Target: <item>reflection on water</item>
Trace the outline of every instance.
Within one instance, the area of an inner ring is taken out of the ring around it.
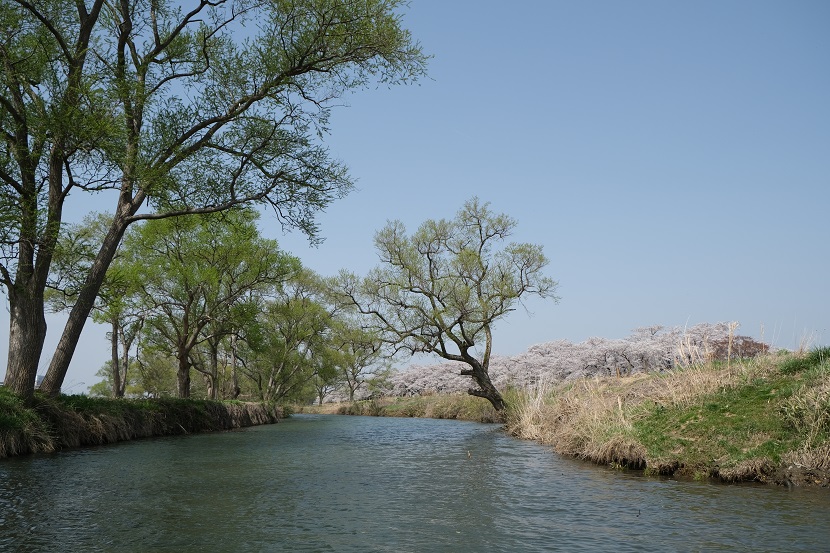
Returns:
[[[819,551],[828,549],[830,494],[825,490],[788,490],[758,486],[733,486],[646,478],[557,457],[537,444],[517,441],[503,434],[498,426],[450,421],[300,415],[277,425],[258,427],[236,432],[143,441],[45,456],[0,460],[0,551],[135,551],[206,552],[241,551],[373,552],[474,551]]]

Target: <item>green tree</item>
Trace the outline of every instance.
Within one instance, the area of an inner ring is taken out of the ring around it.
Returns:
[[[136,395],[159,398],[175,396],[177,389],[176,359],[165,352],[156,350],[152,346],[142,348],[141,355],[136,356],[136,380],[135,384]]]
[[[112,385],[112,397],[123,397],[126,389],[129,369],[131,365],[130,353],[136,344],[145,319],[144,309],[134,301],[140,273],[135,266],[132,271],[116,257],[106,274],[93,307],[92,317],[95,322],[111,326],[108,335],[111,346],[111,359],[108,366],[112,373],[106,381]],[[53,311],[63,311],[71,309],[84,283],[83,278],[95,258],[98,246],[105,235],[111,217],[106,214],[91,214],[86,217],[82,223],[70,225],[57,242],[53,258],[52,273],[46,295],[47,302]]]
[[[14,392],[26,398],[31,398],[46,333],[44,294],[54,251],[61,227],[64,202],[70,191],[97,190],[101,173],[85,179],[73,167],[90,166],[98,160],[96,145],[109,129],[110,118],[104,103],[97,100],[94,84],[100,76],[88,66],[90,47],[104,0],[95,0],[89,8],[86,2],[53,1],[32,3],[22,0],[0,1],[0,168],[0,283],[8,296],[10,311],[9,343],[6,384]]]
[[[174,1],[125,0],[105,6],[103,0],[87,2],[11,0],[0,4],[0,122],[4,149],[0,153],[0,206],[13,210],[0,217],[4,249],[0,277],[11,305],[7,383],[19,394],[31,396],[45,336],[44,291],[61,225],[64,202],[70,193],[111,189],[118,193],[110,224],[76,299],[41,388],[49,393],[59,392],[82,330],[127,226],[137,221],[220,211],[251,202],[271,206],[282,224],[304,230],[313,240],[317,235],[315,213],[350,190],[352,183],[343,165],[331,159],[315,135],[326,133],[329,111],[346,92],[373,82],[409,82],[424,72],[425,56],[400,24],[401,0],[271,0],[200,0],[184,10]]]
[[[328,362],[332,314],[322,300],[320,279],[310,271],[305,270],[295,274],[284,286],[282,292],[267,302],[261,316],[262,341],[251,361],[246,364],[245,372],[256,385],[260,399],[267,401],[302,400],[305,392],[311,385],[314,377],[319,376],[324,380],[330,379],[333,368]]]
[[[379,335],[360,327],[357,321],[349,319],[341,319],[334,325],[331,340],[331,347],[337,354],[333,361],[339,370],[342,383],[348,392],[349,401],[354,401],[356,391],[362,387],[371,373],[371,369],[381,356],[383,343]]]
[[[224,334],[224,321],[229,318],[234,306],[245,300],[248,293],[258,289],[277,287],[300,267],[297,259],[278,252],[276,241],[261,239],[255,224],[257,217],[254,211],[236,209],[221,213],[156,220],[143,225],[125,241],[124,256],[128,265],[143,270],[138,294],[147,314],[146,323],[151,329],[150,336],[167,345],[169,352],[177,359],[178,397],[190,397],[191,369],[196,359],[195,348],[211,338],[210,328]],[[208,382],[209,388],[216,389],[215,382]],[[205,370],[203,374],[209,377],[213,374]]]
[[[142,384],[141,373],[138,369],[136,358],[129,361],[133,366],[128,370],[123,370],[122,380],[120,386],[122,387],[121,396],[137,397],[148,395]],[[113,391],[115,387],[113,382],[113,378],[116,373],[111,366],[111,361],[106,361],[95,375],[101,378],[101,380],[89,387],[89,395],[97,397],[113,397]]]
[[[363,280],[344,272],[339,279],[347,301],[369,318],[376,332],[397,351],[436,354],[444,359],[461,362],[469,366],[460,373],[471,376],[477,387],[468,389],[469,394],[488,399],[497,410],[505,409],[504,398],[492,383],[488,373],[492,347],[494,324],[514,309],[523,297],[530,295],[554,299],[555,282],[541,273],[548,263],[541,246],[525,243],[509,243],[500,249],[496,247],[511,235],[517,223],[507,215],[493,213],[487,205],[474,198],[464,204],[453,220],[428,220],[411,236],[407,235],[403,224],[398,221],[390,223],[375,235],[375,243],[382,263]]]

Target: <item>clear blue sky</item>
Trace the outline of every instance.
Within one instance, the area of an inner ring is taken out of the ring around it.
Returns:
[[[684,2],[648,1],[480,1],[412,0],[403,20],[432,58],[429,77],[416,86],[373,89],[350,95],[347,108],[335,109],[327,142],[334,157],[344,160],[358,180],[358,190],[320,216],[325,243],[314,250],[298,235],[282,236],[273,220],[263,219],[266,232],[319,273],[330,276],[343,267],[362,274],[377,263],[371,237],[390,219],[402,219],[412,231],[426,218],[452,217],[465,200],[475,195],[520,221],[515,239],[542,244],[551,262],[547,273],[560,282],[560,304],[529,302],[530,316],[521,309],[495,328],[494,352],[515,355],[533,344],[556,339],[621,338],[637,327],[658,324],[669,326],[739,320],[742,332],[790,349],[810,335],[814,345],[830,343],[830,41],[830,2],[735,0]],[[89,326],[66,381],[80,391],[96,381],[94,373],[109,356],[104,329]],[[0,321],[0,363],[6,364],[7,314]],[[56,319],[51,323],[47,357],[63,325]]]

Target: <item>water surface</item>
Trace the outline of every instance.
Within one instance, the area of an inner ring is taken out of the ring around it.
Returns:
[[[542,446],[510,438],[497,426],[442,420],[300,415],[278,424],[231,432],[149,440],[55,454],[0,460],[0,552],[78,551],[91,552],[358,551],[362,552],[565,551],[827,551],[830,546],[830,493],[826,491],[653,479],[558,457]]]

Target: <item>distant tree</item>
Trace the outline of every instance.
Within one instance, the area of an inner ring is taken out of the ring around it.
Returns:
[[[269,287],[249,290],[243,298],[229,306],[224,314],[219,313],[211,319],[203,330],[204,342],[195,348],[191,357],[194,368],[204,376],[208,387],[208,398],[217,399],[221,386],[225,386],[223,397],[237,398],[241,391],[238,381],[237,364],[237,343],[241,336],[245,336],[244,328],[257,325],[257,318],[261,305],[261,297],[271,291]]]
[[[284,284],[281,291],[266,302],[260,317],[261,345],[253,351],[243,370],[251,381],[255,383],[260,398],[265,401],[283,401],[297,399],[312,387],[315,376],[319,376],[324,380],[330,380],[331,375],[326,373],[333,370],[328,361],[329,335],[332,322],[332,314],[321,298],[321,285],[319,277],[309,270],[296,271]]]
[[[497,387],[509,386],[523,388],[532,388],[542,383],[589,377],[622,377],[632,373],[661,372],[684,367],[706,359],[727,361],[730,328],[734,328],[734,323],[703,323],[686,328],[676,327],[667,329],[657,326],[636,329],[625,339],[609,339],[594,337],[579,343],[559,340],[532,345],[525,352],[509,357],[493,357],[490,364],[491,379]],[[437,365],[413,366],[390,374],[385,390],[389,395],[406,396],[428,393],[461,393],[467,384],[457,375],[450,372],[461,365],[455,361]],[[747,337],[734,336],[732,347],[733,358],[759,355],[769,350],[769,346]]]
[[[379,336],[358,326],[357,321],[351,318],[339,320],[334,326],[330,340],[332,348],[337,355],[333,361],[338,367],[342,383],[348,392],[348,401],[354,401],[356,391],[364,386],[366,380],[372,372],[371,368],[381,356],[383,343]]]
[[[144,390],[137,364],[137,360],[134,359],[130,361],[131,365],[130,370],[124,370],[122,375],[126,375],[126,380],[121,380],[119,385],[122,391],[120,397],[137,397],[147,395]],[[113,383],[114,374],[118,374],[111,368],[111,361],[106,361],[95,375],[102,379],[89,387],[89,395],[100,397],[113,397],[113,391],[115,387]]]
[[[339,375],[336,373],[332,373],[325,375],[318,374],[314,375],[312,382],[316,395],[316,399],[319,405],[322,405],[326,398],[336,390],[338,386],[338,379]]]
[[[393,376],[395,373],[393,368],[389,364],[384,364],[379,368],[375,369],[366,381],[366,385],[370,396],[375,397],[388,395],[393,386],[392,381]]]
[[[177,360],[166,352],[155,349],[151,346],[142,349],[142,354],[136,358],[136,395],[151,397],[175,397],[177,393]]]
[[[228,331],[234,309],[253,289],[278,287],[293,273],[299,269],[299,261],[279,252],[275,241],[260,238],[255,223],[257,217],[254,211],[237,209],[222,213],[149,221],[126,239],[124,253],[125,263],[134,268],[141,267],[142,276],[137,293],[147,313],[146,325],[151,329],[149,335],[167,346],[169,352],[177,359],[178,397],[189,397],[191,378],[197,347],[212,338],[211,330],[224,336]],[[216,387],[212,370],[200,367],[201,372],[208,377],[208,390],[215,395]]]
[[[478,387],[468,389],[469,394],[487,399],[498,411],[505,408],[504,398],[492,383],[489,374],[494,324],[515,309],[522,298],[531,295],[554,299],[555,282],[541,273],[548,263],[541,246],[525,243],[512,243],[497,249],[513,232],[517,223],[507,215],[494,213],[475,197],[464,204],[453,220],[428,220],[411,236],[407,235],[403,224],[398,221],[390,223],[375,236],[375,243],[382,263],[364,279],[342,272],[340,283],[346,300],[371,319],[368,326],[397,351],[436,354],[445,359],[467,364],[460,374],[470,376]]]

